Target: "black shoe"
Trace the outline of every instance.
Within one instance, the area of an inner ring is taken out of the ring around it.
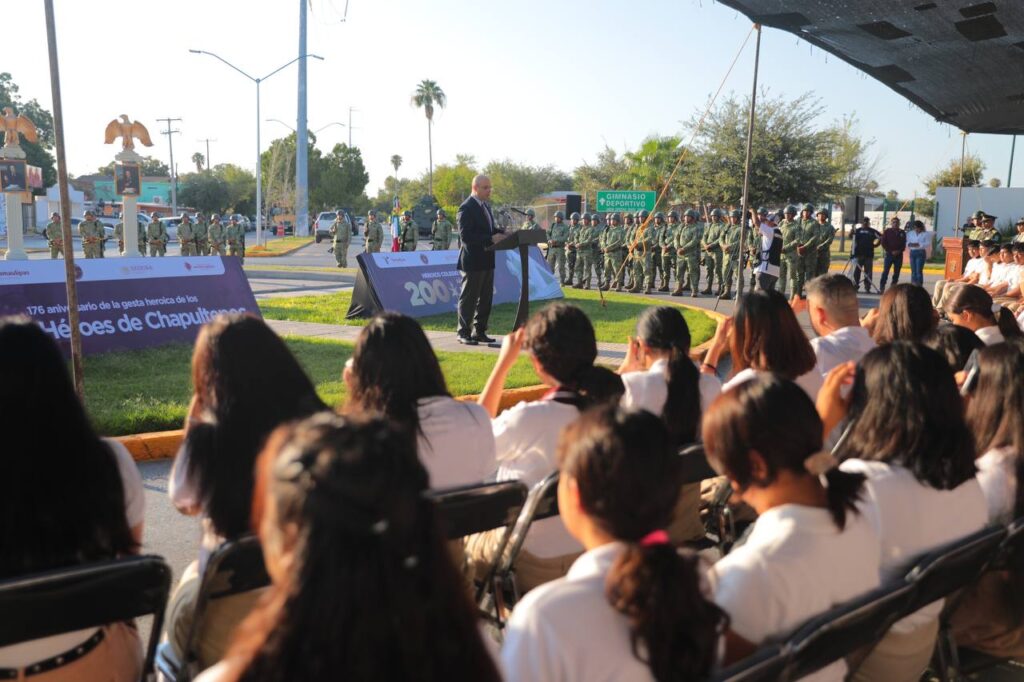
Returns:
[[[488,344],[495,343],[496,340],[483,334],[478,334],[473,336],[470,340],[476,343],[483,343]]]
[[[458,335],[457,339],[460,344],[471,346],[475,346],[478,345],[478,341],[476,339],[466,336]]]

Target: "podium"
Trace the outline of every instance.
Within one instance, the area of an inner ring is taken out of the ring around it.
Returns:
[[[546,242],[548,238],[547,232],[542,229],[532,229],[513,232],[500,241],[486,247],[486,251],[494,251],[518,249],[521,263],[521,291],[513,331],[523,326],[529,315],[529,256],[528,251],[530,246]]]
[[[967,250],[967,239],[964,235],[963,237],[945,237],[942,241],[942,245],[945,252],[945,262],[944,279],[949,280],[959,279],[963,274],[965,267],[964,255]]]

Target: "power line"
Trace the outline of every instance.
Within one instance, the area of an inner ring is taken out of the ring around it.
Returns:
[[[173,150],[173,134],[180,134],[180,130],[176,129],[171,129],[171,123],[181,121],[181,118],[175,118],[168,117],[156,119],[166,123],[167,127],[167,131],[161,131],[161,134],[167,135],[169,143],[170,155],[171,188],[172,210],[172,215],[177,215],[177,198],[176,196],[177,174],[174,163]]]

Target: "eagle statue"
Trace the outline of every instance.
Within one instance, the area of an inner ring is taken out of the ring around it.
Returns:
[[[32,121],[22,114],[16,115],[12,107],[3,107],[2,123],[4,132],[4,145],[10,147],[16,147],[19,143],[19,134],[25,138],[28,142],[37,142],[37,133],[36,128]]]
[[[129,151],[134,149],[134,139],[137,138],[143,145],[148,147],[153,146],[148,131],[144,125],[137,121],[132,122],[127,115],[121,114],[120,120],[116,119],[109,122],[105,130],[105,144],[112,144],[118,137],[122,138],[123,150]]]

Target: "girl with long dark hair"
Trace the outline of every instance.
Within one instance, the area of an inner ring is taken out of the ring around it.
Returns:
[[[856,510],[857,502],[865,495],[863,475],[841,472],[823,445],[823,426],[809,397],[794,383],[777,375],[761,375],[720,395],[704,419],[703,434],[709,460],[729,481],[736,497],[752,506],[759,515],[745,543],[721,559],[709,572],[715,600],[729,615],[731,624],[726,640],[726,658],[729,663],[751,654],[761,642],[782,636],[806,620],[879,586],[879,540],[866,520]],[[816,674],[815,680],[842,680],[847,667],[840,660]]]
[[[320,682],[324,680],[464,680],[500,682],[498,671],[485,645],[461,575],[451,561],[446,540],[438,527],[434,503],[424,495],[429,481],[410,438],[383,418],[348,418],[326,413],[280,429],[269,442],[259,461],[259,489],[266,493],[254,508],[266,564],[273,584],[254,612],[242,623],[225,660],[199,677],[200,682]]]
[[[956,288],[945,303],[945,311],[951,322],[971,329],[987,346],[1003,342],[1004,340],[1024,336],[1012,312],[1006,307],[994,302],[990,294],[977,285],[965,284]]]
[[[193,620],[195,601],[207,557],[226,539],[237,537],[249,531],[254,478],[254,463],[269,434],[280,424],[327,409],[316,393],[315,388],[283,341],[258,317],[238,314],[220,316],[203,326],[197,338],[192,359],[192,375],[194,392],[186,421],[184,442],[174,461],[168,492],[176,508],[184,514],[201,516],[202,535],[199,559],[186,569],[168,608],[167,626],[168,638],[180,657]],[[257,594],[239,594],[212,601],[206,613],[199,645],[199,663],[205,667],[220,659],[233,628],[250,610]]]
[[[861,323],[871,332],[876,344],[883,345],[896,341],[923,342],[935,329],[938,323],[938,316],[929,297],[923,288],[906,283],[893,286],[884,292],[880,299],[878,308],[870,310]]]
[[[646,411],[632,412],[609,406],[589,410],[564,430],[557,446],[560,472],[558,495],[561,520],[587,551],[574,562],[567,576],[535,589],[514,608],[502,650],[507,682],[621,680],[655,680],[659,682],[705,679],[717,661],[720,641],[729,620],[721,610],[707,599],[696,554],[677,551],[664,530],[672,514],[678,487],[678,458],[663,422]]]
[[[597,344],[592,323],[583,311],[566,303],[554,303],[534,314],[523,327],[504,337],[498,360],[478,400],[491,416],[498,463],[497,480],[520,480],[531,488],[556,470],[555,451],[560,431],[579,416],[580,411],[595,405],[617,402],[624,391],[620,377],[607,368],[596,366]],[[564,575],[581,550],[579,543],[568,534],[557,518],[540,520],[531,528],[517,563],[517,581],[522,592]],[[526,350],[540,381],[550,389],[542,399],[520,403],[498,414],[505,379],[522,350]],[[470,539],[467,549],[472,564],[478,567],[487,565],[494,555],[496,540],[495,534],[482,534]]]
[[[430,475],[431,487],[439,488],[480,482],[495,472],[494,438],[488,413],[480,405],[454,400],[448,391],[438,360],[425,334],[416,320],[400,313],[386,312],[374,317],[361,331],[351,358],[346,364],[343,377],[350,394],[345,412],[378,413],[387,416],[416,440],[419,456]]]
[[[880,574],[883,581],[899,579],[915,556],[980,530],[988,520],[984,497],[976,477],[974,439],[964,419],[964,408],[948,361],[939,353],[915,342],[896,341],[867,353],[858,366],[839,366],[828,376],[817,405],[827,424],[848,415],[850,424],[847,437],[836,450],[842,470],[867,476],[867,493],[859,506],[880,537],[882,548]],[[917,680],[928,664],[935,643],[941,602],[937,602],[898,622],[857,671],[856,680]],[[847,398],[842,397],[841,385],[852,378],[854,384]]]
[[[117,441],[101,439],[95,432],[70,380],[67,363],[56,343],[34,321],[26,317],[0,318],[0,427],[4,434],[3,479],[6,484],[0,499],[0,580],[135,554],[142,540],[145,501],[141,477],[129,452]],[[142,669],[142,646],[136,629],[126,623],[95,627],[0,648],[0,679],[20,679],[36,674],[35,666],[45,667],[47,681],[107,679],[122,682],[138,679]]]

